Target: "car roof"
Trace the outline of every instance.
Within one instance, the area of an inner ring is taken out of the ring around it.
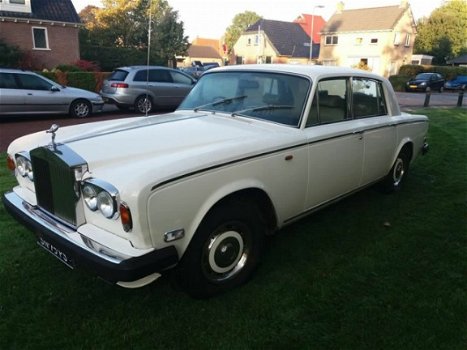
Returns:
[[[34,72],[27,70],[20,69],[14,68],[1,68],[0,66],[0,70],[1,72],[14,73],[32,73],[36,74]]]
[[[129,66],[119,67],[114,70],[129,70],[127,71],[142,69],[153,69],[157,68],[158,69],[172,70],[174,69],[162,66],[135,65],[136,66]]]
[[[333,66],[310,65],[298,64],[250,64],[246,65],[236,65],[213,68],[207,71],[205,74],[212,74],[213,72],[230,71],[252,71],[250,70],[259,71],[281,73],[291,73],[303,75],[310,77],[312,79],[318,79],[323,76],[340,76],[338,75],[367,77],[371,78],[384,79],[383,77],[376,74],[365,71],[352,68]]]

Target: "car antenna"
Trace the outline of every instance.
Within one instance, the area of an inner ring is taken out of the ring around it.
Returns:
[[[145,115],[147,118],[149,112],[147,107],[149,96],[148,92],[149,90],[149,74],[150,56],[151,36],[152,27],[151,26],[152,18],[152,14],[151,7],[152,1],[150,1],[149,4],[149,13],[148,34],[148,39],[147,56],[147,60],[146,81],[146,98],[145,103],[146,101]]]

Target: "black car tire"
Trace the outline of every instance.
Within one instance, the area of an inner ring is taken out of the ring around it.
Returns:
[[[260,212],[255,204],[237,199],[233,199],[214,207],[202,222],[191,241],[179,265],[176,276],[179,284],[187,293],[196,298],[205,298],[220,294],[243,284],[249,280],[254,272],[259,262],[264,245],[265,227]]]
[[[70,106],[69,113],[72,117],[77,118],[83,118],[87,117],[91,114],[92,110],[92,106],[90,102],[86,100],[81,99],[79,100],[73,101]]]

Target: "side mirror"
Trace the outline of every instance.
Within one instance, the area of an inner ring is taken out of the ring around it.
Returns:
[[[50,88],[50,91],[55,92],[61,91],[60,90],[57,86],[53,86]]]

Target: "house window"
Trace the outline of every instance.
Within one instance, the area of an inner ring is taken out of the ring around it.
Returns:
[[[236,64],[243,64],[243,57],[241,56],[236,56]]]
[[[33,33],[33,48],[36,49],[49,49],[48,45],[47,30],[46,28],[37,27],[33,27],[32,29]]]
[[[371,44],[377,44],[378,42],[378,38],[372,38],[370,41]]]
[[[394,46],[395,44],[396,46],[400,44],[401,37],[401,33],[399,32],[395,32],[394,42]]]
[[[409,33],[406,34],[405,42],[405,46],[408,47],[410,46],[410,41],[411,37]]]
[[[325,44],[328,45],[337,45],[338,43],[338,36],[326,36],[325,39]]]
[[[13,4],[25,4],[25,0],[10,0],[10,3]]]
[[[255,46],[258,46],[259,44],[259,35],[255,35]]]
[[[357,37],[355,40],[355,45],[362,45],[363,41],[363,38],[361,37]]]
[[[251,44],[251,38],[248,38],[247,41],[247,45],[250,46]]]
[[[271,64],[272,62],[272,57],[270,56],[266,56],[266,60],[265,63],[267,64]]]

